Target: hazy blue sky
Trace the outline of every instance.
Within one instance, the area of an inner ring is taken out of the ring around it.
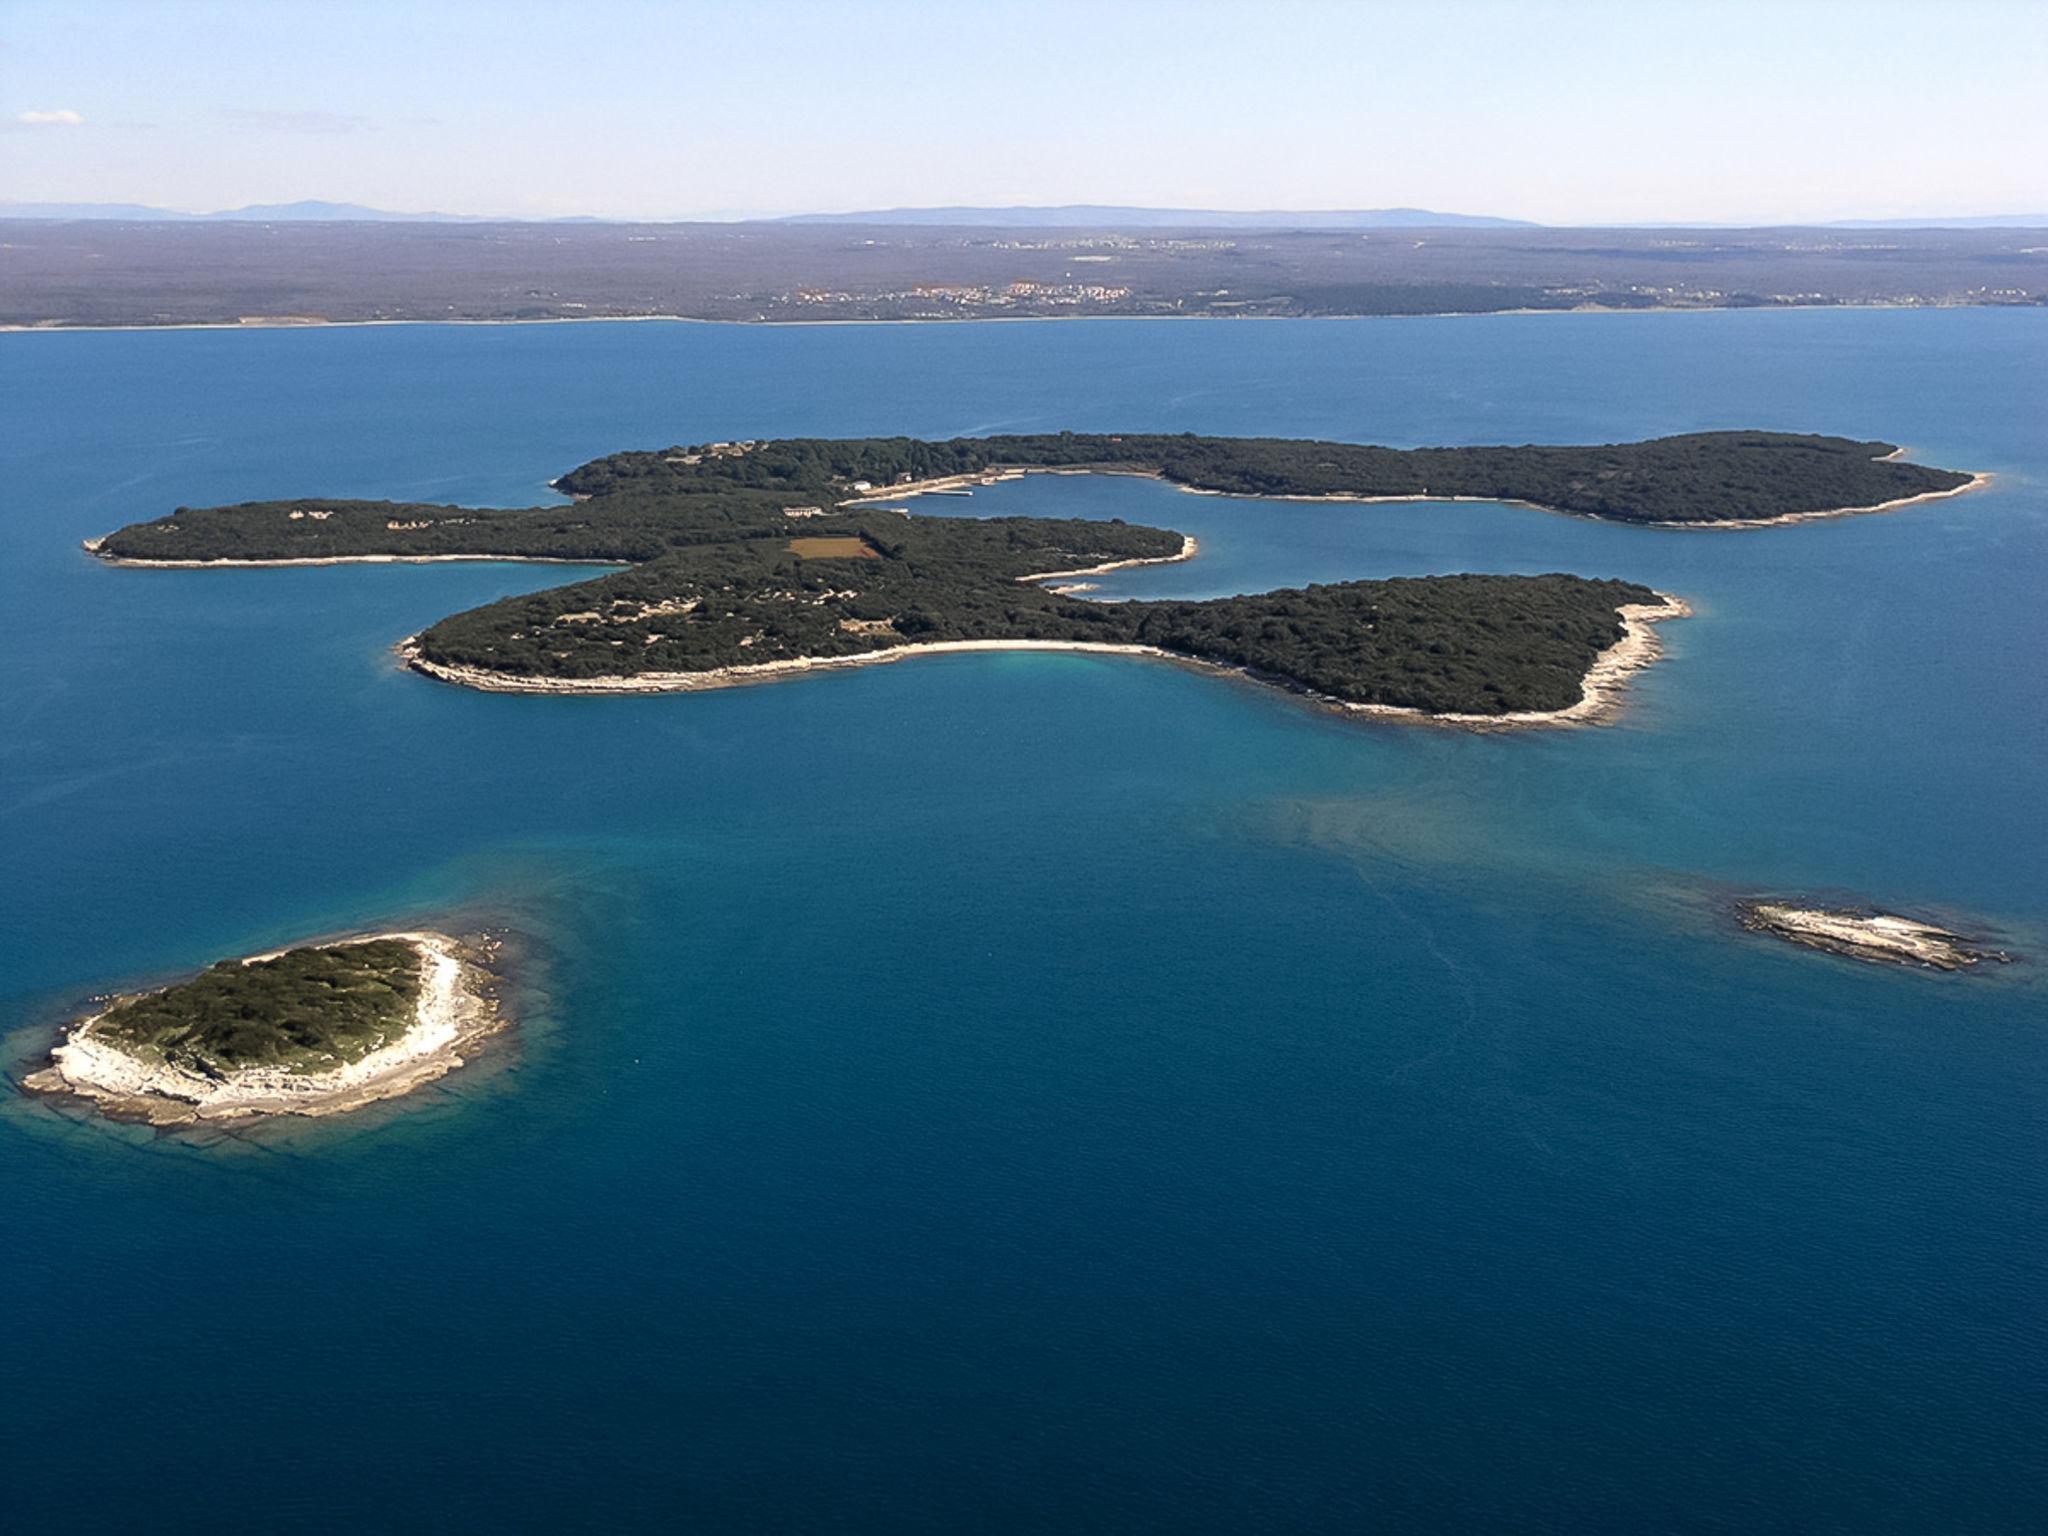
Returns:
[[[320,197],[408,210],[668,217],[957,203],[1102,202],[1287,209],[1412,205],[1558,221],[1787,219],[2048,211],[2048,0],[1860,0],[1351,3],[728,3],[434,4],[427,0],[316,5],[6,0],[0,4],[0,201],[142,201],[191,209]]]

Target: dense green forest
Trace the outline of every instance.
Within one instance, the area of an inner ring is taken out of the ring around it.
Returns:
[[[1098,603],[1002,577],[990,580],[962,538],[937,555],[920,549],[914,533],[883,559],[742,562],[759,544],[678,551],[659,562],[577,585],[511,598],[438,622],[416,638],[418,655],[437,667],[477,668],[524,678],[598,679],[650,672],[689,673],[803,658],[851,657],[915,643],[1020,640],[1146,645],[1194,660],[1237,666],[1347,702],[1483,715],[1565,708],[1580,701],[1583,675],[1600,652],[1621,637],[1620,605],[1660,601],[1648,587],[1569,575],[1424,577],[1334,584],[1207,601]]]
[[[786,508],[809,505],[833,517],[856,495],[882,495],[897,482],[1016,469],[1110,467],[1157,474],[1191,488],[1243,495],[1465,496],[1521,502],[1635,523],[1715,523],[1870,505],[1967,484],[1968,474],[1886,459],[1890,443],[1793,434],[1720,431],[1618,445],[1398,449],[1300,440],[1070,433],[925,441],[911,438],[782,440],[619,453],[563,474],[557,487],[585,499],[583,505],[512,510],[338,500],[273,501],[194,509],[123,528],[102,541],[101,554],[144,561],[458,555],[646,562],[675,546],[783,534]]]
[[[1608,446],[1397,449],[1293,440],[1059,433],[930,442],[908,438],[720,443],[612,455],[568,472],[558,483],[575,505],[524,509],[475,509],[415,503],[301,500],[186,509],[109,534],[99,552],[134,561],[484,556],[602,561],[628,569],[488,605],[431,625],[415,642],[422,663],[540,680],[705,672],[797,659],[852,657],[920,642],[1025,640],[1135,644],[1251,670],[1345,700],[1478,715],[1561,708],[1578,701],[1586,667],[1621,634],[1620,605],[1656,601],[1646,587],[1570,576],[1458,576],[1352,582],[1202,602],[1096,603],[1024,578],[1181,553],[1179,533],[1114,521],[921,517],[874,503],[900,482],[1032,468],[1114,468],[1154,473],[1193,488],[1248,495],[1454,495],[1512,499],[1629,521],[1708,523],[1874,503],[1967,483],[1967,475],[1883,459],[1888,443],[1754,432],[1701,434]]]
[[[574,560],[624,564],[652,562],[677,549],[762,541],[767,552],[782,552],[791,537],[869,535],[885,544],[900,542],[912,525],[922,532],[918,547],[950,548],[962,541],[946,533],[963,519],[907,519],[902,513],[856,507],[792,521],[780,511],[787,498],[729,494],[684,496],[628,487],[596,504],[519,510],[488,510],[406,503],[323,501],[262,502],[203,509],[181,508],[169,518],[127,527],[103,539],[98,551],[105,556],[143,561],[216,560],[245,561],[374,557],[417,558],[459,556]],[[1128,559],[1167,556],[1181,549],[1182,536],[1111,520],[1005,519],[983,524],[1003,531],[993,545],[975,538],[975,546],[1008,551],[1015,575]]]
[[[1114,467],[1153,473],[1190,488],[1243,495],[1474,497],[1513,501],[1623,521],[1686,523],[1734,521],[1869,505],[1967,484],[1967,474],[1885,459],[1896,447],[1886,442],[1770,432],[1708,432],[1616,445],[1398,449],[1308,440],[1173,435],[1068,433],[952,439],[791,439],[752,444],[737,452],[702,446],[612,455],[581,467],[558,480],[559,488],[580,495],[610,495],[629,488],[689,494],[724,488],[783,492],[839,490],[861,480],[883,489],[905,476],[918,480],[1016,468]]]
[[[92,1034],[128,1051],[202,1073],[274,1066],[297,1072],[319,1072],[357,1060],[403,1033],[415,1020],[423,962],[412,943],[383,939],[328,947],[295,949],[273,959],[254,962],[221,961],[189,982],[119,1003],[94,1024]]]

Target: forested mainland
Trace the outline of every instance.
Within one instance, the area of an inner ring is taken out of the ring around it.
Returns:
[[[1095,602],[1037,578],[1181,555],[1181,534],[1117,521],[916,516],[881,504],[893,487],[1027,470],[1103,470],[1156,475],[1191,489],[1250,496],[1480,497],[1639,523],[1715,524],[1858,508],[1966,486],[1971,476],[1888,459],[1892,444],[1803,435],[1726,431],[1607,446],[1396,449],[1296,440],[1067,433],[926,441],[907,438],[716,443],[610,455],[571,471],[556,482],[576,503],[518,510],[308,499],[179,510],[97,541],[101,556],[139,563],[374,558],[499,557],[617,562],[629,568],[442,619],[414,638],[409,654],[429,669],[508,679],[579,681],[741,673],[766,663],[853,658],[922,643],[1015,641],[1132,645],[1243,669],[1346,702],[1481,716],[1562,709],[1578,703],[1588,667],[1623,634],[1623,606],[1662,601],[1640,584],[1567,575],[1432,577],[1338,583],[1204,601]]]

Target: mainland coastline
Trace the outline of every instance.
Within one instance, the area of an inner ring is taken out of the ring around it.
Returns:
[[[335,317],[324,315],[256,314],[205,320],[76,321],[58,317],[0,322],[0,334],[139,333],[191,331],[256,333],[280,330],[589,326],[649,324],[767,329],[803,329],[1062,324],[1285,324],[1307,320],[1367,325],[1390,320],[1478,321],[1501,318],[1674,316],[1726,312],[1733,306],[1670,303],[1616,304],[1588,303],[1547,306],[1518,305],[1499,308],[1291,313],[1133,313],[1110,311],[1014,314],[977,312],[952,315],[809,317],[749,317],[667,312],[495,316]],[[2026,307],[1969,300],[1907,300],[1876,297],[1806,300],[1788,296],[1748,313],[1784,314],[1936,311]]]

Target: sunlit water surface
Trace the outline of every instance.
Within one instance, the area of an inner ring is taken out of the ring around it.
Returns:
[[[2045,1210],[2048,690],[2048,314],[1968,311],[759,329],[662,324],[1,337],[0,1028],[17,1075],[85,995],[313,934],[415,919],[498,924],[520,934],[517,1033],[438,1091],[340,1123],[191,1138],[79,1120],[14,1095],[0,1113],[0,1460],[11,1528],[1120,1530],[2021,1530],[2048,1501]],[[1630,529],[1493,506],[1236,503],[1127,479],[1031,480],[920,511],[1125,516],[1196,533],[1200,560],[1106,578],[1102,594],[1196,596],[1410,571],[1572,571],[1652,582],[1693,602],[1615,728],[1498,737],[1343,721],[1261,688],[1140,661],[1045,654],[935,658],[714,695],[610,700],[482,696],[399,672],[391,643],[444,613],[575,574],[516,564],[138,573],[88,561],[78,539],[180,505],[301,493],[527,504],[564,468],[614,448],[741,436],[1079,429],[1316,435],[1388,443],[1592,441],[1739,424],[1889,437],[1930,462],[1996,472],[1994,489],[1889,515],[1743,534]],[[1977,977],[1896,973],[1745,936],[1726,905],[1756,890],[1862,898],[1999,932],[2030,961]]]

